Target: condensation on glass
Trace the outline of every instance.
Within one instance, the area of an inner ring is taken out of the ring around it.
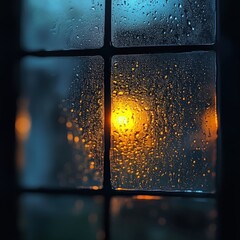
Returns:
[[[19,172],[19,179],[21,184],[26,187],[62,187],[91,188],[96,189],[102,187],[104,146],[103,139],[103,127],[104,123],[103,110],[103,71],[104,65],[102,57],[98,56],[92,57],[49,57],[45,58],[35,57],[28,57],[24,59],[21,64],[22,69],[21,82],[21,93],[18,102],[18,111],[16,121],[16,130],[18,142],[17,157],[17,161]]]
[[[19,200],[19,216],[18,223],[20,236],[22,240],[41,240],[45,239],[58,240],[64,239],[75,240],[81,239],[94,240],[103,240],[104,236],[103,225],[102,219],[103,219],[103,197],[87,197],[65,196],[51,196],[36,194],[34,195],[28,194],[22,196]]]
[[[23,0],[22,6],[21,25],[21,42],[24,49],[33,51],[38,50],[53,50],[76,49],[91,49],[100,48],[103,46],[104,32],[105,5],[105,0],[86,0],[82,1],[76,0],[43,0],[39,1],[31,0]]]
[[[183,198],[164,198],[155,196],[136,196],[132,198],[116,197],[111,200],[111,240],[118,240],[146,239],[150,240],[167,239],[192,240],[216,240],[217,217],[216,204],[213,199],[201,199],[193,198],[189,199]]]
[[[217,126],[216,101],[216,64],[214,52],[188,52],[190,53],[114,56],[112,60],[111,94],[112,98],[111,133],[111,181],[114,189],[152,190],[177,191],[215,192],[215,173]]]
[[[184,0],[154,0],[150,1],[144,0],[113,0],[112,11],[112,42],[115,47],[148,46],[171,45],[195,45],[212,44],[215,42],[216,28],[215,18],[216,18],[215,4],[216,4],[214,0],[198,0],[194,1]]]

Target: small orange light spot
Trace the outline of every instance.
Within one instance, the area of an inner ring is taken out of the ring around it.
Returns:
[[[161,196],[157,196],[143,195],[139,195],[132,198],[135,198],[133,199],[142,200],[160,200],[163,198]]]
[[[18,170],[23,169],[24,165],[25,154],[24,149],[24,141],[27,140],[28,137],[31,129],[31,120],[30,115],[28,111],[28,101],[25,99],[19,99],[18,102],[18,110],[15,122],[15,131],[17,139],[16,152],[16,165]]]
[[[26,112],[20,112],[17,117],[15,123],[15,127],[17,136],[21,139],[23,139],[23,140],[27,138],[31,128],[31,122],[29,114]]]
[[[94,169],[95,165],[94,161],[93,163],[92,161],[90,164],[90,169]]]
[[[77,143],[79,142],[79,137],[77,136],[74,137],[74,142]]]
[[[73,141],[73,134],[72,133],[68,133],[67,136],[68,141]]]
[[[71,128],[72,126],[72,124],[69,120],[67,123],[66,121],[66,126],[67,128]]]

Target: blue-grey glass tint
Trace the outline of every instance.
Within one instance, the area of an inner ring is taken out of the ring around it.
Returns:
[[[21,64],[21,92],[18,103],[18,111],[16,121],[16,129],[18,144],[17,154],[20,183],[26,187],[65,187],[92,188],[96,189],[102,186],[104,143],[103,142],[103,127],[104,123],[103,114],[103,59],[99,56],[92,57],[49,57],[45,58],[33,57],[24,58]]]
[[[103,228],[103,199],[100,197],[90,197],[62,196],[61,195],[55,196],[49,195],[51,196],[36,194],[38,195],[31,195],[29,194],[21,196],[19,206],[19,219],[18,223],[19,227],[21,240],[77,240],[81,239],[88,240],[103,240],[104,235]]]
[[[215,20],[216,16],[215,5],[216,4],[215,0],[195,0],[197,1],[182,0],[113,0],[112,11],[112,42],[115,47],[147,46],[170,45],[193,45],[212,44],[215,42],[216,26]]]
[[[179,191],[210,192],[215,191],[215,174],[217,127],[216,98],[216,61],[214,52],[187,52],[177,54],[173,53],[169,54],[123,55],[114,56],[112,60],[112,68],[111,91],[112,99],[111,156],[111,178],[113,188],[118,189]]]
[[[116,197],[111,200],[111,240],[138,240],[140,239],[155,240],[216,240],[216,223],[217,213],[214,200],[208,199],[170,198],[165,198],[149,196],[137,196],[133,198]]]
[[[50,50],[85,49],[93,49],[103,47],[104,31],[105,4],[105,0],[43,0],[39,1],[33,0],[23,0],[22,6],[21,25],[21,39],[22,47],[27,50]]]

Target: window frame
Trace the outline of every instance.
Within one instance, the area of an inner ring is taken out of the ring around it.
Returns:
[[[220,64],[222,61],[220,35],[220,1],[216,0],[217,12],[217,30],[216,43],[212,45],[174,46],[143,47],[121,48],[116,48],[111,45],[111,0],[106,0],[105,11],[105,34],[104,45],[101,49],[81,50],[54,51],[48,52],[44,51],[32,52],[27,52],[22,50],[19,45],[20,31],[20,11],[21,1],[9,0],[3,7],[1,12],[5,13],[1,16],[2,23],[6,18],[10,19],[11,28],[6,24],[2,32],[7,36],[1,40],[2,45],[1,52],[1,61],[3,68],[2,75],[3,79],[9,79],[6,83],[6,87],[2,89],[1,93],[2,97],[2,110],[4,118],[2,120],[3,144],[0,153],[3,160],[0,165],[1,171],[0,177],[1,187],[1,210],[6,221],[6,227],[4,230],[11,239],[18,239],[17,221],[18,211],[17,206],[20,195],[26,193],[59,194],[71,194],[91,196],[94,195],[103,195],[105,200],[104,213],[104,218],[105,240],[110,239],[110,201],[113,196],[155,195],[157,196],[211,198],[216,199],[219,213],[219,221],[217,233],[217,239],[227,239],[226,236],[230,239],[234,239],[233,231],[229,233],[226,229],[233,229],[232,221],[223,220],[227,213],[221,209],[227,201],[229,192],[226,186],[231,186],[231,181],[226,177],[230,170],[225,170],[221,167],[226,165],[226,156],[230,153],[229,149],[230,143],[223,145],[223,139],[229,140],[225,133],[230,126],[225,126],[225,132],[222,132],[222,125],[226,122],[222,121],[222,110],[221,106],[222,94],[227,94],[227,90],[224,90],[221,77],[226,69],[220,69]],[[200,50],[206,51],[211,50],[216,51],[217,59],[217,106],[219,122],[219,132],[217,152],[217,162],[216,193],[194,193],[178,192],[152,191],[130,191],[126,190],[122,191],[112,189],[110,179],[110,161],[109,157],[110,145],[110,135],[111,131],[110,126],[111,93],[110,88],[111,66],[111,59],[112,55],[131,54],[162,53],[174,53],[191,51]],[[104,174],[103,189],[96,190],[84,189],[24,189],[19,187],[17,183],[15,164],[15,130],[16,102],[18,94],[18,63],[23,57],[28,55],[45,57],[50,56],[88,56],[99,55],[104,58],[104,110],[105,121],[104,128],[105,139],[104,170]],[[234,210],[234,206],[228,206],[229,210]],[[222,176],[225,181],[223,186]],[[10,213],[7,209],[11,209]]]

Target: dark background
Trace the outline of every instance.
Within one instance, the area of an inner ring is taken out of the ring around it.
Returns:
[[[219,40],[218,48],[220,68],[219,67],[218,88],[220,120],[220,132],[221,142],[219,156],[221,160],[220,169],[221,174],[218,189],[219,199],[220,229],[220,239],[240,239],[240,207],[238,195],[240,188],[240,162],[238,148],[240,148],[240,119],[238,111],[240,111],[240,97],[239,90],[240,80],[239,76],[240,64],[240,45],[239,22],[240,1],[220,0],[220,18],[218,23],[219,31]],[[0,93],[0,220],[1,218],[0,231],[0,239],[17,239],[16,219],[17,215],[17,200],[16,181],[14,163],[14,123],[16,107],[17,87],[13,77],[17,74],[16,64],[19,56],[18,48],[19,28],[19,1],[15,0],[8,0],[0,3],[0,78],[1,82]]]
[[[240,126],[239,127],[240,119],[238,113],[240,109],[240,95],[239,91],[240,81],[239,75],[240,65],[240,35],[238,29],[239,29],[240,5],[239,1],[220,0],[220,42],[219,46],[220,54],[220,83],[219,87],[220,95],[220,114],[222,138],[222,152],[221,156],[222,160],[221,171],[222,175],[220,189],[219,187],[220,199],[220,216],[221,224],[220,229],[223,239],[240,239],[240,222],[239,218],[240,212],[239,196],[238,192],[240,188],[240,179],[239,170],[240,164],[239,160]]]

